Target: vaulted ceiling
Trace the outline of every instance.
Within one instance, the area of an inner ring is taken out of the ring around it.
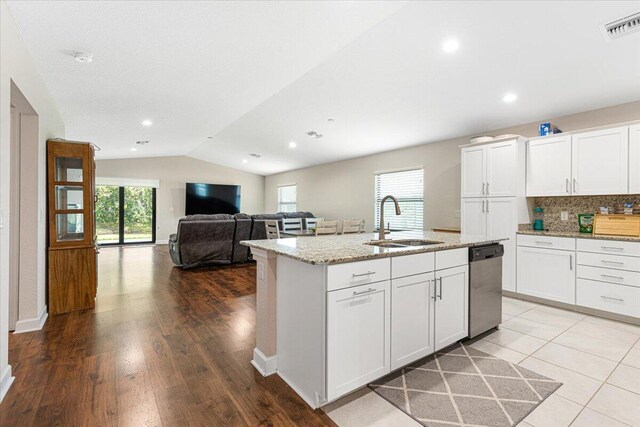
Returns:
[[[640,33],[606,42],[598,24],[640,11],[640,2],[300,2],[80,1],[7,1],[10,9],[64,118],[68,139],[93,141],[102,148],[98,158],[120,158],[185,155],[257,173],[269,174],[473,133],[640,99]],[[73,60],[71,51],[91,52],[94,61],[86,65]],[[459,49],[452,53],[443,52],[442,43],[452,38],[459,42]],[[517,93],[517,101],[507,104],[501,99],[508,92]],[[325,135],[316,140],[305,134],[312,129]],[[147,146],[136,147],[137,140],[150,140]],[[149,128],[141,125],[146,119],[154,122]]]

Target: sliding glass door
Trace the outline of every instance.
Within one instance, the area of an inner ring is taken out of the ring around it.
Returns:
[[[140,243],[155,243],[156,202],[156,189],[149,187],[119,186],[111,185],[99,185],[96,189],[96,223],[98,242],[102,245]]]

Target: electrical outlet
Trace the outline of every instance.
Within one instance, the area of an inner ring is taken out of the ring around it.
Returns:
[[[561,214],[561,220],[564,221],[568,221],[569,219],[569,212],[567,211],[562,211]]]

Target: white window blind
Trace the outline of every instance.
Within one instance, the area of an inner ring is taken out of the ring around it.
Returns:
[[[297,185],[288,185],[284,186],[278,187],[278,212],[295,212],[297,208],[296,204],[297,194]]]
[[[386,228],[388,223],[391,229],[410,230],[423,230],[423,224],[424,200],[423,169],[417,169],[384,173],[379,173],[375,175],[375,228],[378,228],[380,221],[380,203],[383,197],[387,195],[391,195],[397,198],[401,209],[401,216],[395,215],[395,207],[392,200],[388,200],[385,204],[384,216],[385,226]]]

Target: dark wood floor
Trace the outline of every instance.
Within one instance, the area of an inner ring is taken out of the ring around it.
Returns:
[[[102,249],[99,258],[99,286],[95,309],[50,317],[41,331],[10,336],[9,358],[16,380],[0,406],[0,426],[52,425],[75,426],[119,425],[123,426],[182,425],[212,426],[279,425],[311,426],[334,425],[321,411],[312,411],[276,374],[264,379],[250,365],[255,337],[255,268],[254,264],[188,271],[173,268],[166,246]]]

